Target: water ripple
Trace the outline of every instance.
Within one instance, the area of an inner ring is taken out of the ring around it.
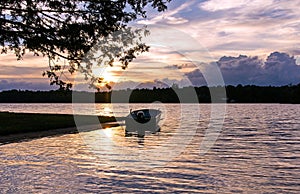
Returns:
[[[130,170],[107,165],[104,159],[94,154],[84,142],[79,134],[70,134],[33,140],[25,142],[0,145],[0,193],[114,193],[182,193],[300,193],[300,183],[300,105],[231,105],[227,108],[227,114],[222,131],[213,147],[204,155],[199,155],[199,147],[209,123],[209,105],[200,105],[201,115],[197,132],[190,143],[182,153],[164,166],[151,169]],[[124,138],[123,129],[119,127],[110,129],[113,135],[114,141],[123,146],[130,146],[133,151],[153,149],[174,135],[178,126],[174,117],[163,124],[161,134],[153,134],[145,137],[142,144],[137,137]],[[170,104],[166,108],[175,111],[178,105]],[[86,135],[94,136],[98,131],[90,131]],[[191,123],[185,121],[183,127],[190,127]]]

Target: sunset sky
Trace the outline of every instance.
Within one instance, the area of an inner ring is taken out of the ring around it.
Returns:
[[[99,73],[111,81],[117,82],[116,89],[132,87],[146,87],[170,85],[175,82],[181,86],[206,84],[206,78],[202,74],[206,66],[212,65],[215,61],[222,74],[225,84],[287,85],[300,83],[300,1],[290,0],[230,0],[226,1],[218,0],[174,0],[169,4],[167,12],[158,13],[150,9],[148,11],[148,18],[135,21],[133,25],[148,25],[151,35],[144,40],[151,46],[150,52],[142,55],[123,72],[118,65]],[[47,70],[48,62],[46,58],[36,57],[29,53],[19,62],[13,54],[0,55],[0,90],[17,89],[46,90],[57,88],[49,86],[49,80],[42,77],[42,71]]]

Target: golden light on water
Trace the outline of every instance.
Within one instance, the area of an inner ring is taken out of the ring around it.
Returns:
[[[105,107],[103,110],[103,114],[105,115],[109,115],[108,116],[113,114],[112,109],[108,107]]]
[[[114,133],[112,129],[113,128],[105,128],[103,131],[107,137],[111,138],[112,137]]]

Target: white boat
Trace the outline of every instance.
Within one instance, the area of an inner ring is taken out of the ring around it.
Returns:
[[[125,118],[125,124],[126,126],[125,133],[136,132],[137,132],[139,136],[143,136],[145,135],[145,131],[150,131],[154,133],[160,131],[159,122],[161,119],[161,111],[156,109],[140,109],[138,110],[130,111],[129,115]]]

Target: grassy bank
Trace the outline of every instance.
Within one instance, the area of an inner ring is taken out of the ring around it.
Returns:
[[[76,126],[73,115],[57,114],[46,114],[24,113],[20,113],[0,112],[0,134],[1,136],[13,134],[33,132],[37,132],[50,130],[55,129],[75,127]],[[95,116],[87,116],[81,115],[77,117],[80,121],[81,125],[90,125],[97,124],[95,121]],[[113,117],[98,116],[99,122],[101,123],[114,122],[117,120]]]

